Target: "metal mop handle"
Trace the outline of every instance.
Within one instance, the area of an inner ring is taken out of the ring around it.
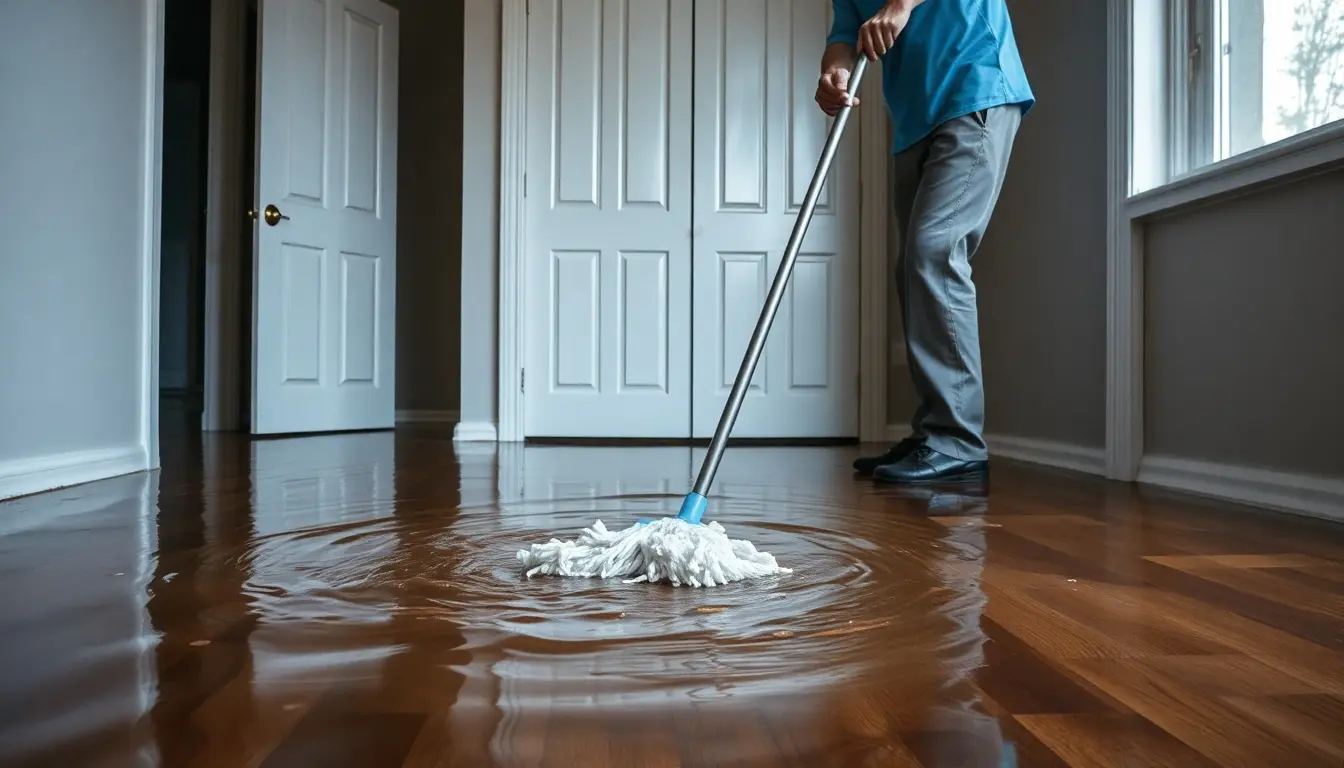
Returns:
[[[693,488],[693,492],[703,498],[707,496],[726,446],[727,440],[739,413],[747,387],[757,365],[784,291],[789,280],[801,245],[812,218],[817,200],[852,109],[851,105],[844,105],[834,121],[789,240],[781,263],[765,301],[763,310],[751,338],[744,358]],[[857,94],[868,60],[865,55],[860,54],[847,89],[850,95]]]

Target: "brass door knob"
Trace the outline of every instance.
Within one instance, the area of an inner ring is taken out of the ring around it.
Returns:
[[[282,220],[290,220],[288,216],[281,214],[280,210],[273,204],[269,204],[263,211],[263,216],[266,223],[271,226],[276,226]],[[247,214],[250,218],[257,219],[257,212],[254,210],[249,210]]]
[[[264,217],[267,224],[271,226],[276,226],[280,220],[289,220],[288,216],[282,215],[279,209],[273,204],[269,204],[264,211]]]

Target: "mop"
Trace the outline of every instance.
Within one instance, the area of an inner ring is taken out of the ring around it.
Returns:
[[[664,582],[677,586],[711,587],[749,579],[792,573],[792,569],[779,565],[770,553],[758,551],[750,541],[731,539],[718,521],[701,522],[708,503],[708,493],[756,367],[814,211],[815,205],[852,108],[845,104],[835,118],[772,285],[691,493],[684,498],[678,516],[651,521],[643,520],[622,531],[609,531],[600,519],[572,541],[553,539],[518,551],[517,556],[529,578],[539,575],[574,577],[622,578],[625,583]],[[857,92],[868,60],[860,55],[851,79],[849,93]]]

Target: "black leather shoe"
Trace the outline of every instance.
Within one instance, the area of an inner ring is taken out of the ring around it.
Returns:
[[[873,473],[875,481],[886,483],[916,485],[984,482],[988,476],[988,461],[966,461],[943,454],[921,445],[908,455],[899,461],[877,467]]]
[[[905,438],[880,456],[860,457],[853,462],[853,467],[860,475],[872,475],[877,468],[884,465],[896,463],[907,457],[923,443],[917,438]]]

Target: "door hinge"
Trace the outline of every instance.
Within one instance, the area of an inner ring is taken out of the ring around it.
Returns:
[[[520,374],[520,392],[525,393],[525,369],[521,369]]]
[[[525,171],[524,175],[523,194],[524,199],[528,196],[528,175]]]

